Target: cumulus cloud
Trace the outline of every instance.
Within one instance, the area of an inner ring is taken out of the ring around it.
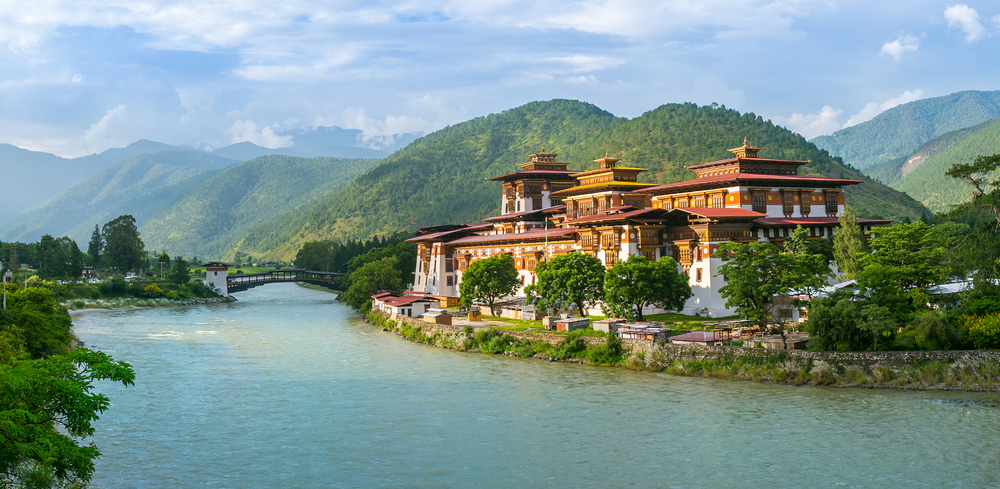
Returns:
[[[948,23],[948,29],[959,29],[965,34],[965,38],[968,44],[979,40],[986,36],[986,28],[980,23],[978,11],[964,4],[957,4],[955,5],[949,5],[944,12],[944,16]]]
[[[90,153],[96,153],[121,144],[113,135],[115,128],[126,120],[128,113],[128,105],[119,105],[113,109],[108,110],[106,114],[98,121],[92,124],[84,133],[83,139]]]
[[[911,51],[917,51],[919,47],[920,41],[917,37],[910,35],[900,35],[897,39],[884,44],[881,49],[880,54],[888,54],[898,61],[904,52]]]
[[[907,91],[897,97],[881,103],[873,102],[866,104],[864,108],[856,114],[852,115],[842,127],[848,127],[870,120],[884,111],[905,103],[911,102],[923,98],[924,92],[920,88],[912,91]]]
[[[828,105],[823,107],[818,113],[812,114],[808,114],[794,113],[789,116],[779,116],[772,118],[773,122],[779,125],[782,125],[792,131],[800,134],[807,139],[811,139],[818,136],[832,133],[841,128],[842,126],[838,119],[844,111],[841,109],[836,109]]]
[[[230,136],[230,142],[233,144],[241,142],[249,142],[262,147],[273,149],[292,146],[292,136],[288,135],[282,136],[277,135],[270,126],[266,126],[258,130],[257,125],[253,120],[236,120],[227,131]]]

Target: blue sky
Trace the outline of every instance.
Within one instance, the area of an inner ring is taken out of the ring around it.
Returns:
[[[288,146],[290,132],[332,125],[363,130],[368,145],[376,147],[385,135],[432,130],[536,100],[570,98],[588,101],[619,116],[635,117],[662,104],[674,102],[717,103],[762,116],[811,138],[863,121],[899,103],[966,90],[1000,90],[1000,6],[995,2],[886,1],[614,0],[588,2],[551,0],[270,2],[258,0],[176,1],[146,0],[108,1],[51,0],[0,4],[0,91],[0,142],[75,157],[144,139],[212,148],[247,140],[268,147]]]

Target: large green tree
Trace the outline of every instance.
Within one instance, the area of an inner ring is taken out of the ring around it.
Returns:
[[[681,273],[675,260],[669,257],[664,257],[657,261],[651,261],[640,255],[631,255],[627,260],[617,263],[606,272],[604,285],[605,299],[602,307],[606,315],[640,320],[644,318],[642,309],[648,306],[654,306],[669,310],[680,310],[692,295],[691,289],[686,276]]]
[[[99,225],[95,224],[95,228],[91,236],[91,238],[88,244],[88,258],[90,262],[90,265],[96,267],[100,265],[102,255],[104,248],[104,239],[99,227]]]
[[[135,271],[144,261],[145,252],[143,242],[140,237],[134,217],[130,215],[123,215],[103,225],[102,234],[105,244],[104,253],[109,265],[120,273]]]
[[[793,273],[801,267],[792,253],[784,253],[771,243],[753,242],[746,244],[732,241],[721,245],[713,256],[725,260],[718,268],[718,273],[725,277],[726,283],[719,290],[721,296],[726,299],[725,307],[735,308],[736,312],[759,326],[764,330],[772,316],[775,296],[788,293],[797,285],[794,279],[801,274]]]
[[[496,255],[489,258],[473,261],[462,275],[459,287],[462,304],[469,307],[475,302],[483,302],[489,307],[492,314],[497,315],[495,304],[499,299],[513,295],[521,284],[512,256],[508,255]]]
[[[377,260],[368,262],[348,275],[347,279],[348,287],[346,291],[340,298],[349,306],[357,310],[365,311],[370,305],[371,295],[383,290],[397,292],[402,291],[403,283],[400,272],[397,267],[400,260],[394,256],[389,256]]]
[[[537,306],[543,309],[562,309],[575,306],[581,317],[586,315],[585,308],[597,306],[604,298],[604,280],[606,269],[599,259],[583,253],[570,253],[552,258],[539,264],[536,268],[537,284],[526,286],[526,292],[530,300]]]
[[[95,434],[93,424],[110,405],[107,397],[94,391],[94,382],[107,380],[132,386],[136,375],[129,364],[115,361],[104,353],[78,348],[66,354],[31,360],[0,360],[0,467],[0,487],[83,487],[90,481],[94,471],[94,460],[101,455],[96,445],[80,443]]]
[[[187,265],[187,261],[180,256],[176,256],[173,261],[174,262],[172,270],[169,277],[172,282],[179,284],[185,284],[189,282],[190,278],[190,271]]]
[[[941,264],[945,251],[929,234],[931,227],[922,221],[910,223],[897,223],[890,226],[879,227],[867,244],[871,252],[860,255],[859,262],[866,267],[881,265],[891,269],[899,286],[905,289],[920,287],[939,282],[944,277],[944,269]]]
[[[963,219],[975,223],[973,231],[962,240],[956,250],[967,260],[965,268],[972,276],[977,289],[995,289],[994,280],[1000,277],[1000,154],[978,156],[972,163],[954,165],[945,174],[969,184],[970,194],[966,201],[958,205],[949,213],[950,217]]]

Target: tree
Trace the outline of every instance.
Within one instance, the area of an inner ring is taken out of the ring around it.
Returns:
[[[963,239],[958,249],[961,255],[967,259],[966,271],[971,272],[976,289],[995,289],[994,280],[1000,276],[1000,179],[996,176],[1000,168],[1000,153],[989,156],[979,156],[970,164],[955,164],[945,174],[953,178],[961,180],[970,185],[971,193],[969,200],[955,206],[948,217],[969,219],[978,222],[970,234]]]
[[[94,471],[94,460],[101,454],[93,443],[82,446],[78,443],[94,434],[93,424],[110,405],[107,396],[93,392],[94,381],[108,380],[130,386],[134,384],[135,373],[128,363],[115,361],[104,353],[78,348],[67,354],[32,360],[0,361],[0,413],[0,487],[74,487],[87,485]]]
[[[604,285],[605,295],[603,309],[606,315],[639,320],[643,319],[642,308],[649,306],[655,306],[669,310],[678,310],[683,308],[687,300],[693,295],[686,276],[679,271],[677,263],[673,258],[665,257],[653,262],[640,255],[630,255],[627,260],[617,263],[606,272]]]
[[[585,315],[585,308],[596,306],[604,297],[604,278],[606,269],[599,259],[583,253],[571,253],[554,257],[538,265],[535,270],[538,282],[534,285],[529,285],[525,291],[532,302],[543,309],[562,309],[575,305],[581,317]]]
[[[854,280],[863,269],[860,259],[867,250],[865,238],[856,221],[856,215],[852,207],[845,206],[844,211],[838,219],[839,223],[834,239],[834,258],[840,273],[841,280]]]
[[[821,254],[822,245],[817,245],[807,239],[808,231],[798,225],[790,237],[785,243],[784,251],[795,258],[790,263],[794,265],[788,270],[790,286],[800,293],[807,295],[810,299],[821,289],[828,285],[827,281],[832,275],[832,271],[829,267],[827,258]]]
[[[721,296],[726,299],[725,307],[734,307],[737,313],[758,325],[764,332],[770,319],[775,296],[788,293],[795,285],[794,279],[802,274],[790,273],[800,267],[794,255],[782,252],[773,244],[762,242],[753,242],[746,244],[731,241],[721,245],[713,256],[725,260],[718,268],[718,272],[725,277],[726,283],[719,290]]]
[[[67,312],[59,304],[52,291],[42,288],[29,287],[16,291],[7,293],[8,308],[0,311],[0,331],[16,335],[24,345],[26,352],[34,358],[39,358],[68,352],[73,337],[71,332],[72,322]],[[7,360],[0,357],[0,362]]]
[[[357,310],[363,310],[370,305],[371,296],[382,290],[397,292],[402,290],[403,282],[398,269],[398,258],[391,256],[375,261],[368,262],[350,274],[347,279],[348,286],[347,290],[340,298],[349,306]]]
[[[881,265],[891,268],[900,287],[907,289],[914,287],[921,287],[939,282],[943,277],[944,268],[940,264],[944,256],[944,249],[936,245],[928,234],[931,227],[920,221],[912,223],[897,223],[890,226],[881,227],[869,241],[870,253],[861,256],[860,263],[866,267]]]
[[[104,251],[109,265],[120,273],[124,273],[135,270],[143,261],[144,253],[144,245],[139,235],[134,218],[130,215],[123,215],[103,225],[102,234],[105,245]]]
[[[174,265],[170,277],[171,281],[178,284],[184,284],[189,282],[190,278],[190,272],[188,268],[187,263],[181,256],[176,256],[174,259]]]
[[[879,351],[878,341],[881,337],[890,342],[898,327],[898,323],[894,318],[891,311],[886,307],[873,303],[864,305],[861,309],[861,321],[856,325],[872,339],[871,351]]]
[[[462,304],[469,308],[475,301],[485,302],[493,315],[497,315],[494,305],[501,298],[513,295],[521,284],[518,273],[514,265],[513,257],[509,255],[496,255],[489,258],[473,261],[463,273],[459,287]]]
[[[95,223],[95,229],[88,244],[88,255],[91,266],[97,267],[101,261],[101,256],[104,249],[104,239],[98,225]]]
[[[804,329],[810,333],[810,340],[814,348],[821,350],[844,351],[854,351],[863,349],[867,342],[865,332],[857,326],[862,322],[861,310],[857,303],[839,293],[835,293],[823,299],[813,299],[810,303],[809,318],[804,325]]]

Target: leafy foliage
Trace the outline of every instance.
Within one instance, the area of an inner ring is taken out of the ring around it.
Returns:
[[[599,259],[583,253],[570,253],[554,257],[539,264],[536,268],[537,284],[527,286],[525,291],[530,300],[540,308],[558,310],[575,306],[580,316],[586,316],[584,308],[596,306],[604,297],[604,288],[605,268]]]
[[[459,287],[462,304],[469,307],[475,302],[485,302],[493,314],[496,315],[495,304],[501,298],[513,295],[521,284],[511,255],[495,255],[485,259],[476,260],[470,263],[463,275]]]
[[[80,445],[80,441],[95,434],[93,424],[109,406],[109,398],[93,391],[95,381],[107,380],[132,386],[136,375],[129,364],[115,361],[104,353],[78,348],[67,354],[32,360],[0,361],[0,469],[0,486],[11,487],[85,486],[94,472],[94,460],[101,455],[95,444]]]
[[[145,251],[144,244],[136,227],[134,218],[130,215],[123,215],[105,224],[101,231],[105,244],[104,250],[106,263],[120,273],[137,270],[145,261]]]
[[[348,278],[349,284],[348,289],[341,299],[349,306],[357,310],[363,310],[367,307],[370,307],[371,295],[383,290],[395,292],[401,292],[403,284],[398,267],[399,260],[394,255],[365,263],[350,274]]]
[[[800,269],[800,260],[792,253],[784,253],[771,243],[761,242],[742,243],[731,241],[720,246],[712,256],[725,260],[718,268],[718,273],[725,277],[726,282],[719,290],[721,296],[726,299],[725,306],[734,308],[737,314],[764,328],[770,319],[775,296],[786,294],[797,286],[795,278],[804,274],[792,273]]]
[[[944,269],[941,265],[945,250],[934,241],[930,232],[931,226],[919,221],[912,223],[899,223],[878,228],[868,242],[870,253],[861,253],[859,260],[863,267],[883,266],[891,276],[890,280],[897,286],[905,289],[938,283],[944,276]]]
[[[655,306],[670,310],[680,310],[692,295],[691,289],[686,276],[681,273],[675,260],[668,256],[654,262],[641,255],[630,255],[626,261],[616,263],[605,273],[605,299],[602,307],[605,313],[609,316],[643,320],[642,308],[649,306]]]

